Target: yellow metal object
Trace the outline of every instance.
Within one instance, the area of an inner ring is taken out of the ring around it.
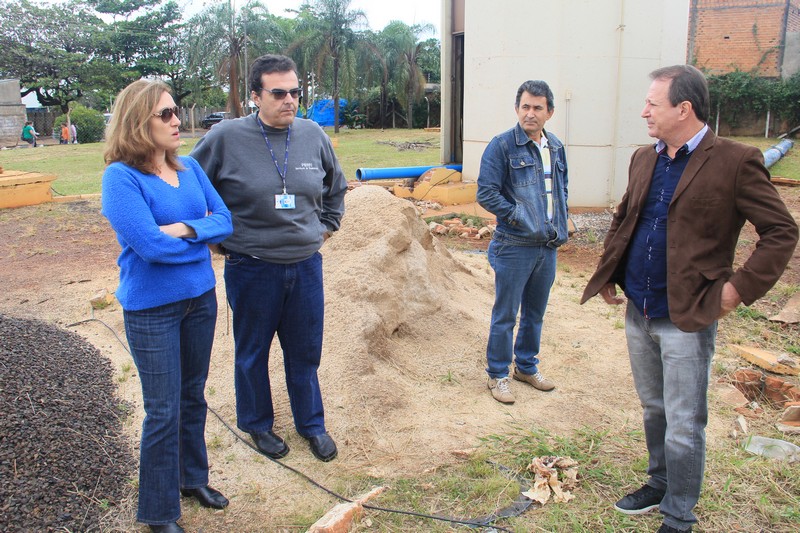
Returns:
[[[0,176],[0,208],[18,207],[38,204],[52,201],[51,182],[56,179],[56,175],[21,171],[5,170]]]
[[[419,180],[414,182],[413,189],[405,185],[394,185],[393,192],[397,197],[434,202],[444,205],[457,205],[471,203],[476,201],[477,183],[463,183],[461,172],[441,167],[437,167],[429,170],[422,175]]]

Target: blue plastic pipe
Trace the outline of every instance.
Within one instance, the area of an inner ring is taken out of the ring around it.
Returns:
[[[431,166],[397,167],[375,168],[360,168],[356,170],[356,179],[360,181],[366,180],[383,179],[418,178],[427,171],[433,168],[445,168],[461,172],[462,170],[462,165],[435,165]]]
[[[784,138],[779,144],[771,146],[771,147],[763,152],[766,167],[768,168],[783,157],[793,145],[793,141]]]

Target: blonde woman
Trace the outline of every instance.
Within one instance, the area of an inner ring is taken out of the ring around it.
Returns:
[[[119,93],[107,134],[106,167],[102,185],[102,211],[115,231],[122,250],[119,257],[120,283],[116,295],[123,308],[126,335],[141,382],[145,416],[141,435],[138,514],[137,519],[155,532],[180,532],[180,495],[195,497],[202,506],[223,509],[229,502],[220,492],[208,486],[208,461],[204,434],[207,408],[204,393],[214,335],[217,310],[214,275],[208,245],[218,243],[233,232],[230,213],[195,160],[176,156],[180,142],[178,110],[167,86],[159,81],[138,80]]]

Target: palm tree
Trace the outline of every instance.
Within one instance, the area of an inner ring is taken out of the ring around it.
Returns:
[[[212,5],[193,18],[189,24],[200,29],[196,33],[196,38],[191,44],[190,59],[195,62],[203,61],[215,65],[219,79],[229,87],[227,108],[235,118],[242,115],[241,94],[246,98],[248,93],[246,79],[242,90],[242,71],[247,72],[244,58],[245,48],[250,41],[262,43],[262,39],[250,39],[251,35],[268,36],[273,23],[265,6],[259,2],[249,2],[237,14],[230,0],[226,2]]]
[[[395,71],[396,64],[400,57],[399,46],[394,38],[397,34],[397,24],[404,24],[392,22],[382,31],[378,33],[366,32],[362,41],[373,57],[378,61],[379,71],[379,85],[380,91],[379,96],[379,120],[381,129],[385,129],[391,78],[391,73]]]
[[[366,23],[366,15],[360,10],[349,10],[350,0],[316,0],[309,6],[309,16],[297,27],[301,35],[289,48],[290,52],[302,46],[308,49],[302,53],[311,55],[305,57],[315,57],[317,79],[322,81],[324,65],[331,64],[332,86],[332,93],[334,108],[334,132],[338,133],[339,125],[340,75],[342,67],[353,57],[352,51],[357,41],[356,27]]]
[[[422,35],[431,32],[434,28],[429,24],[421,24],[407,27],[410,33],[402,42],[400,69],[400,74],[405,90],[405,101],[407,108],[407,120],[408,128],[413,128],[413,108],[415,103],[419,101],[424,94],[426,79],[420,66],[419,61],[425,48],[425,43],[417,40]]]

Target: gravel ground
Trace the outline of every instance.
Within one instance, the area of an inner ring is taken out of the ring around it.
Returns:
[[[94,347],[77,335],[41,321],[14,318],[0,314],[0,532],[33,531],[98,531],[101,517],[130,493],[129,480],[136,475],[136,460],[122,433],[122,417],[128,408],[115,400],[111,366]]]
[[[570,217],[578,230],[570,237],[570,241],[576,244],[602,244],[611,223],[613,213],[607,209],[601,212],[570,213]]]

